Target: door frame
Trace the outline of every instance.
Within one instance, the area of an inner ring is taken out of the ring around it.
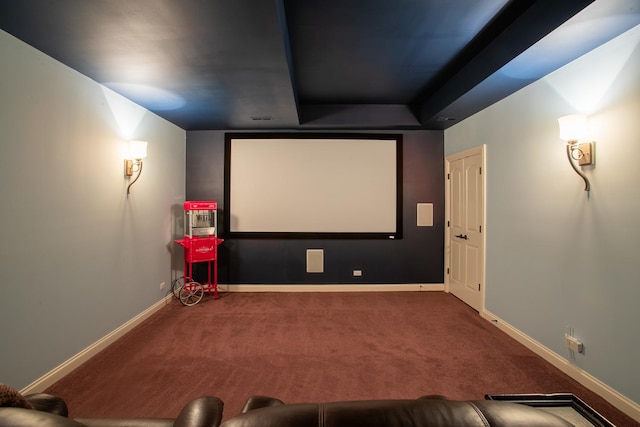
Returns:
[[[486,214],[487,188],[487,182],[486,178],[487,174],[486,159],[486,144],[481,145],[463,151],[451,154],[445,157],[445,177],[445,237],[444,246],[445,250],[444,257],[445,261],[444,266],[445,292],[450,293],[450,271],[451,231],[449,226],[451,217],[450,194],[449,174],[450,172],[450,163],[455,160],[473,155],[480,154],[481,158],[483,195],[482,199],[483,231],[481,234],[481,243],[482,251],[481,264],[482,268],[481,277],[481,292],[480,296],[481,300],[479,314],[483,317],[485,310],[486,284],[486,236],[488,231]]]

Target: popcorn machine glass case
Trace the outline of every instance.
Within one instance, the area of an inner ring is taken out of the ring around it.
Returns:
[[[217,247],[224,239],[217,239],[217,201],[185,201],[184,206],[184,217],[185,231],[184,238],[174,241],[184,248],[184,276],[175,280],[172,285],[172,292],[185,305],[191,306],[197,304],[202,299],[204,292],[214,292],[214,299],[218,299],[217,278]],[[208,262],[208,282],[201,284],[193,279],[193,265],[197,262]],[[212,263],[213,265],[213,278],[212,275]]]
[[[184,203],[185,237],[193,238],[193,236],[200,237],[217,237],[217,202],[195,202],[189,201]]]

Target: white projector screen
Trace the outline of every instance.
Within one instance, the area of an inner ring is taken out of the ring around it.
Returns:
[[[225,151],[225,229],[229,237],[346,237],[401,238],[401,135],[275,134],[227,134]]]

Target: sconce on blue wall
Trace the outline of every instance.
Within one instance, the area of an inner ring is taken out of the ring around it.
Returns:
[[[585,182],[585,191],[590,191],[590,181],[578,166],[595,165],[595,159],[594,142],[589,142],[579,143],[579,141],[584,135],[586,131],[586,123],[587,115],[575,114],[558,118],[560,133],[560,138],[567,142],[566,149],[567,156],[570,164],[574,170]]]
[[[125,161],[125,176],[131,177],[135,173],[137,173],[135,179],[131,182],[127,188],[127,195],[130,194],[131,186],[139,179],[142,169],[143,164],[142,159],[147,156],[147,142],[145,141],[133,140],[129,142],[128,158]]]

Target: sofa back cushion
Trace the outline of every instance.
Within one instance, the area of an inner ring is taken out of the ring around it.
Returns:
[[[256,409],[227,420],[222,426],[227,427],[411,427],[415,426],[426,427],[477,427],[504,427],[572,427],[566,421],[554,415],[538,409],[510,402],[486,401],[465,401],[427,400],[389,400],[338,402],[319,404],[292,404]]]

